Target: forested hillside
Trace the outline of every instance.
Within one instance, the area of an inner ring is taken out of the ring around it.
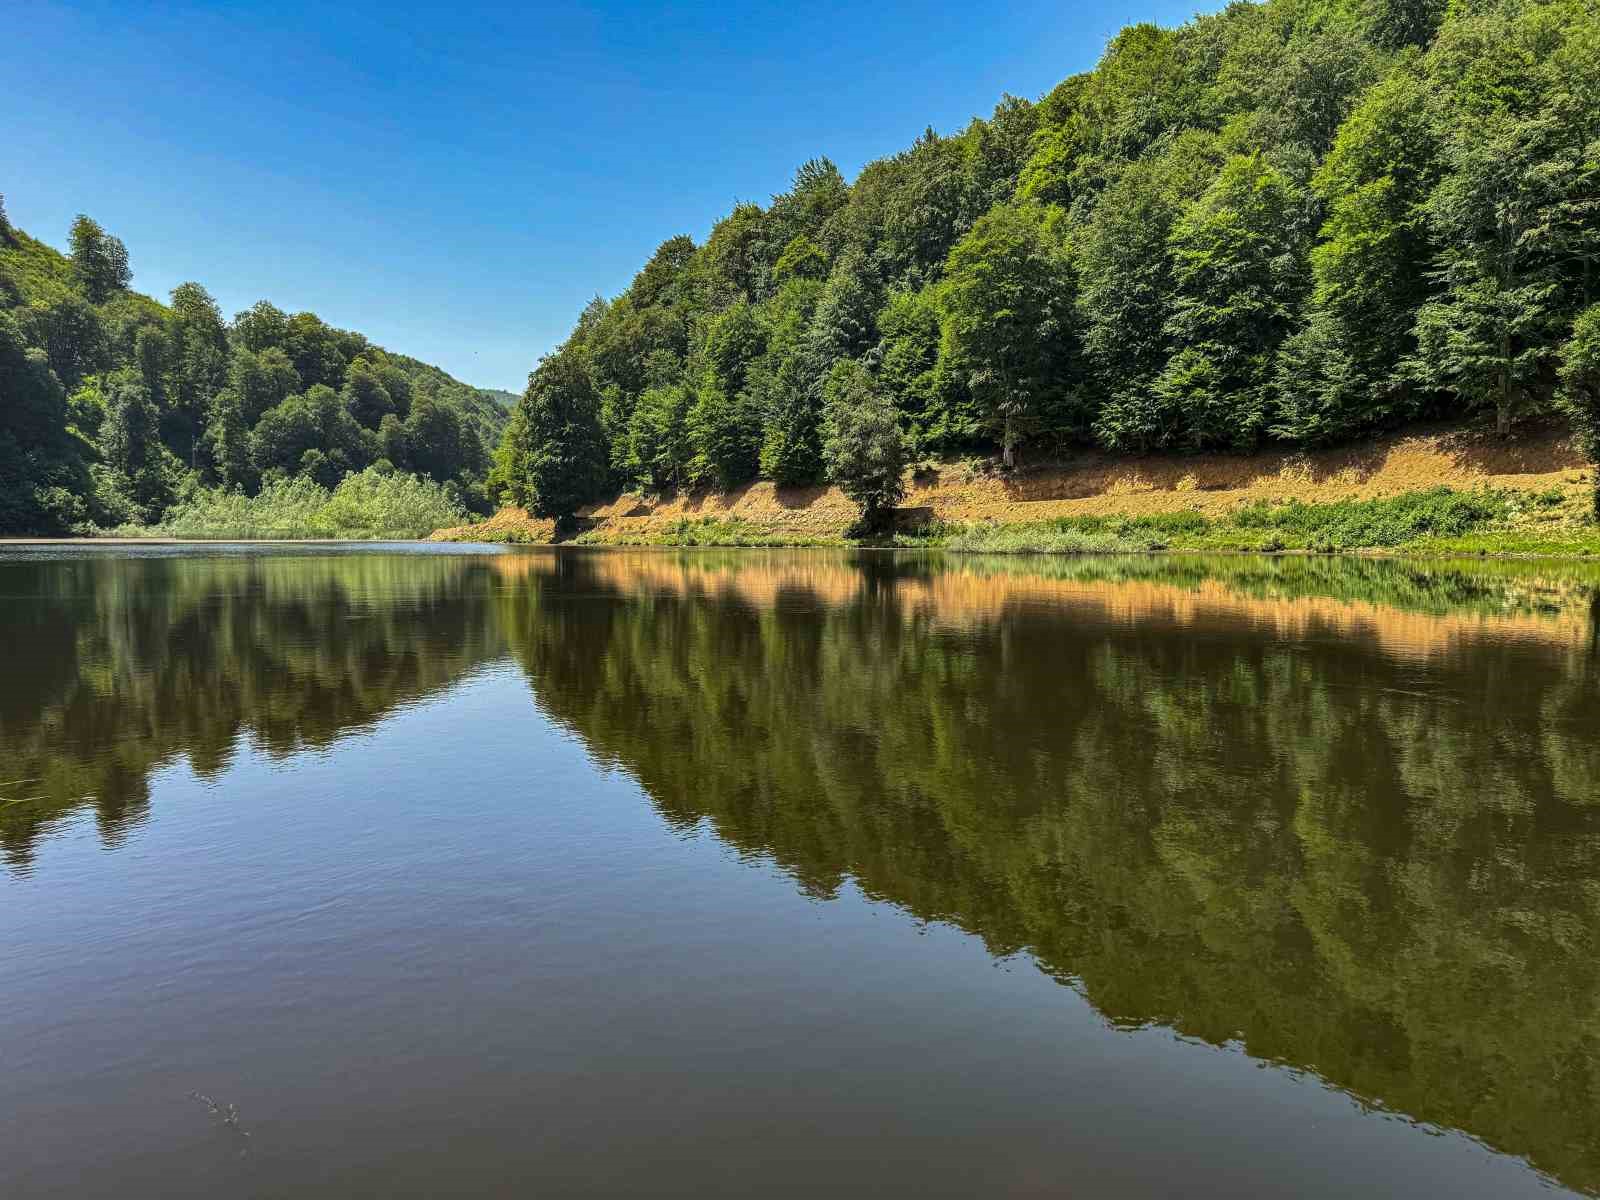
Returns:
[[[828,159],[808,161],[770,205],[739,204],[699,246],[683,235],[665,240],[621,296],[589,305],[565,344],[537,365],[497,455],[491,489],[546,516],[564,516],[610,487],[734,486],[759,476],[790,485],[834,477],[871,509],[895,502],[902,463],[949,453],[1049,455],[1087,444],[1130,453],[1331,444],[1416,419],[1482,419],[1506,434],[1526,414],[1564,408],[1593,448],[1600,377],[1600,14],[1593,0],[1273,0],[1234,4],[1173,30],[1135,24],[1114,37],[1095,70],[1068,78],[1036,103],[1012,97],[953,137],[928,131],[903,153],[870,164],[850,183]]]
[[[421,490],[439,512],[482,507],[488,456],[507,420],[500,395],[466,386],[436,367],[376,347],[358,333],[331,328],[310,312],[288,315],[264,300],[227,321],[201,284],[183,283],[164,304],[129,290],[131,275],[126,247],[87,216],[73,222],[67,256],[8,224],[0,197],[0,533],[53,533],[156,524],[181,501],[187,513],[268,488],[288,491],[302,506],[322,500],[352,472],[373,472],[353,494],[369,499],[397,491],[414,500],[419,491],[407,472],[436,484]]]

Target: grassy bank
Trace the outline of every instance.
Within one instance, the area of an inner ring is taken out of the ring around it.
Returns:
[[[1536,493],[1486,489],[1468,492],[1439,487],[1382,499],[1250,504],[1224,516],[1183,511],[1123,517],[1105,516],[1061,517],[1039,522],[941,525],[895,538],[895,544],[931,546],[976,553],[1100,553],[1161,551],[1313,552],[1395,551],[1436,554],[1512,554],[1578,556],[1600,553],[1600,531],[1559,488]]]
[[[1066,516],[1034,521],[934,521],[887,539],[860,540],[735,517],[685,517],[669,522],[603,524],[579,533],[570,542],[583,545],[710,547],[868,545],[939,549],[976,554],[1093,554],[1183,552],[1320,553],[1387,552],[1441,556],[1478,554],[1563,557],[1600,556],[1600,530],[1585,510],[1580,493],[1553,487],[1538,491],[1436,487],[1388,497],[1362,500],[1254,502],[1225,513],[1185,510],[1127,515]],[[552,541],[549,527],[501,519],[499,524],[466,528],[482,540],[518,543]]]

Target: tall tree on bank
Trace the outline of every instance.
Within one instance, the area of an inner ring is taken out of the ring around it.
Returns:
[[[537,516],[555,519],[559,528],[569,527],[578,508],[597,497],[608,482],[608,452],[600,421],[600,400],[581,350],[565,348],[539,363],[519,404],[519,435],[523,445],[519,500]]]
[[[845,359],[834,366],[824,387],[825,399],[822,452],[829,476],[861,509],[861,527],[868,533],[881,531],[904,494],[905,447],[895,406],[879,389],[870,372],[859,362]]]
[[[1194,448],[1251,448],[1265,431],[1275,411],[1275,354],[1292,327],[1307,288],[1304,247],[1311,210],[1306,196],[1286,175],[1256,156],[1232,158],[1200,199],[1177,222],[1170,237],[1176,298],[1166,328],[1175,352],[1152,387],[1165,404],[1181,412],[1187,440]]]
[[[1007,206],[987,212],[951,251],[938,295],[942,328],[942,354],[965,379],[986,428],[998,439],[1005,467],[1014,467],[1016,447],[1048,422],[1059,429],[1073,396],[1076,372],[1071,344],[1072,273],[1064,252],[1046,228],[1046,211],[1036,206]]]

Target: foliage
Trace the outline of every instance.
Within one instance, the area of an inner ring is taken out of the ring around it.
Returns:
[[[728,489],[760,475],[785,484],[818,477],[823,388],[838,361],[859,361],[894,406],[916,453],[993,453],[1010,463],[1024,446],[1050,453],[1088,444],[1136,453],[1336,443],[1415,418],[1492,419],[1507,434],[1520,416],[1555,406],[1559,351],[1600,285],[1600,31],[1588,0],[1270,0],[1235,3],[1171,29],[1135,24],[1115,35],[1095,69],[1065,80],[1036,103],[1011,98],[952,136],[929,129],[903,152],[868,164],[848,183],[826,159],[806,163],[771,205],[738,204],[699,246],[684,236],[666,241],[622,296],[586,307],[569,341],[588,352],[615,484],[659,487],[655,468],[633,453],[633,413],[646,391],[682,383],[692,395],[685,432],[692,481]]]
[[[1585,454],[1594,466],[1593,505],[1596,517],[1600,519],[1600,303],[1587,308],[1575,321],[1572,335],[1562,350],[1560,401],[1570,417]]]
[[[127,526],[116,531],[122,534],[207,539],[405,539],[422,537],[436,529],[462,524],[467,514],[451,488],[428,479],[378,467],[345,476],[331,491],[307,477],[281,478],[269,482],[255,495],[228,488],[200,489],[172,504],[158,524]]]
[[[981,424],[998,438],[1006,467],[1012,466],[1016,444],[1051,424],[1059,429],[1073,396],[1072,271],[1046,229],[1043,209],[1001,206],[984,215],[951,252],[938,298],[942,324],[941,354],[952,363],[973,396]]]
[[[219,485],[251,493],[265,480],[302,477],[330,488],[384,454],[394,466],[451,487],[475,507],[486,508],[485,480],[490,454],[510,416],[497,394],[469,388],[428,364],[383,350],[358,334],[332,328],[311,313],[286,314],[265,300],[227,321],[202,285],[187,281],[173,290],[166,305],[128,290],[131,278],[125,247],[92,219],[80,216],[70,231],[70,257],[8,225],[0,238],[0,407],[13,415],[0,420],[0,530],[37,533],[89,532],[98,526],[155,522],[178,496]]]
[[[69,234],[73,274],[87,299],[94,303],[105,302],[115,291],[127,289],[132,277],[126,248],[120,240],[106,233],[101,226],[86,215],[80,214],[74,221]]]
[[[686,385],[680,383],[646,390],[635,407],[628,427],[626,468],[631,476],[653,491],[663,492],[681,487],[687,482],[693,458],[693,447],[689,435],[689,415],[694,401],[693,394]]]
[[[878,389],[869,371],[861,363],[847,360],[835,365],[825,385],[826,409],[822,453],[830,479],[862,509],[861,526],[868,531],[881,529],[890,513],[904,495],[905,450],[895,407]]]
[[[44,352],[27,347],[18,328],[8,314],[0,311],[0,533],[71,532],[86,521],[85,495],[91,490],[78,439],[67,430],[68,409],[61,384],[50,369]]]
[[[518,407],[522,417],[521,434],[526,450],[521,481],[525,491],[523,502],[536,516],[555,518],[560,523],[569,521],[579,507],[595,498],[607,480],[607,453],[600,422],[600,400],[580,351],[567,349],[543,360],[532,376]]]

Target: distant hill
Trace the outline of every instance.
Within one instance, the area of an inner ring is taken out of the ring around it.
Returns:
[[[334,328],[310,312],[286,314],[265,300],[228,320],[199,283],[181,284],[165,302],[131,290],[127,249],[87,216],[74,221],[67,254],[9,224],[0,198],[0,439],[0,532],[40,533],[159,522],[169,504],[195,486],[239,489],[251,494],[272,480],[304,478],[330,489],[348,473],[383,464],[446,484],[469,508],[485,509],[484,481],[491,454],[508,420],[509,393],[472,387],[436,366],[372,343],[361,333]]]

